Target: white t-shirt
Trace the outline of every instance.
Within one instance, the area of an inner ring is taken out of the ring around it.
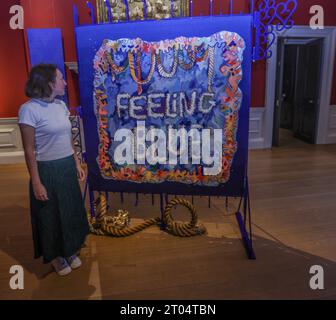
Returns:
[[[61,100],[55,99],[51,104],[38,99],[31,99],[20,107],[19,114],[19,124],[25,124],[35,128],[35,153],[37,161],[48,161],[55,160],[67,157],[74,153],[71,140],[72,139],[71,126],[69,118],[70,113],[65,103]]]

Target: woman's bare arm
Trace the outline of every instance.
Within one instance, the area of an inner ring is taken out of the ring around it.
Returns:
[[[45,188],[42,184],[39,176],[35,154],[35,128],[31,126],[23,124],[20,124],[20,128],[23,145],[25,156],[26,164],[30,175],[35,196],[39,200],[44,201],[48,200],[47,192]]]

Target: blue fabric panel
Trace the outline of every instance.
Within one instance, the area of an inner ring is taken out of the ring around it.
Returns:
[[[245,181],[247,169],[248,153],[249,109],[250,103],[252,48],[252,16],[247,15],[239,16],[222,16],[186,18],[156,21],[142,21],[123,23],[80,26],[76,28],[80,89],[80,99],[83,112],[84,129],[89,173],[89,182],[93,190],[117,192],[164,193],[185,195],[190,194],[199,195],[242,196],[244,192]],[[208,37],[213,34],[222,31],[228,31],[237,33],[245,40],[245,48],[242,65],[243,77],[239,85],[244,97],[239,112],[239,123],[237,133],[237,139],[238,147],[231,168],[230,179],[225,183],[219,186],[203,186],[186,184],[174,182],[165,182],[156,184],[148,183],[139,184],[132,182],[110,180],[102,177],[97,162],[99,140],[97,122],[93,105],[94,76],[93,61],[96,54],[105,39],[112,40],[123,38],[134,39],[138,37],[145,41],[151,42],[182,37]]]
[[[65,80],[66,78],[64,59],[62,38],[61,29],[55,29],[27,29],[27,36],[29,53],[30,61],[32,67],[35,65],[42,63],[48,63],[55,64],[62,73]],[[67,93],[64,97],[60,97],[64,102],[68,103]]]

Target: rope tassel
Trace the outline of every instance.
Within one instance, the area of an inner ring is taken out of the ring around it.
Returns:
[[[141,231],[153,225],[161,226],[161,218],[159,217],[148,219],[136,226],[130,227],[130,220],[129,213],[125,210],[118,210],[117,214],[113,216],[107,213],[107,205],[106,196],[101,192],[99,196],[96,200],[94,205],[95,211],[95,218],[91,218],[90,214],[88,214],[88,219],[91,233],[98,235],[107,235],[117,237],[123,237],[132,235]],[[166,231],[170,234],[181,237],[188,237],[205,234],[206,232],[204,225],[198,223],[198,217],[194,205],[185,199],[175,198],[167,203],[163,212],[163,223],[166,227]],[[175,222],[172,216],[172,208],[178,205],[181,205],[187,208],[191,215],[191,221],[186,223],[179,223]]]

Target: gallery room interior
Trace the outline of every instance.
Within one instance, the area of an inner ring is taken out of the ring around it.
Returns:
[[[324,299],[336,299],[336,164],[336,3],[332,0],[106,0],[0,0],[0,179],[0,300],[143,300]]]

